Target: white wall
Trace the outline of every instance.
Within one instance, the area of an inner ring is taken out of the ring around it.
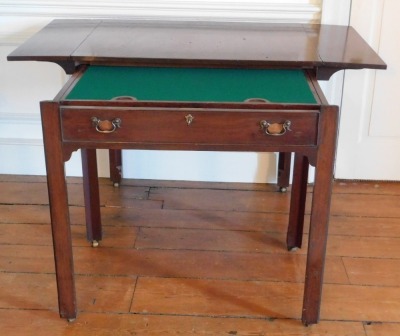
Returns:
[[[7,62],[6,57],[13,49],[31,36],[54,18],[101,18],[190,20],[237,21],[273,22],[319,22],[322,0],[294,0],[290,1],[276,0],[180,0],[104,1],[98,0],[42,1],[0,0],[0,91],[0,174],[23,174],[44,175],[45,171],[38,102],[47,99],[52,99],[68,78],[58,66],[50,63],[28,62]],[[124,178],[174,179],[208,181],[266,182],[274,182],[276,177],[276,154],[242,153],[173,152],[143,151],[124,151]],[[81,175],[79,154],[75,153],[67,165],[67,175]],[[100,176],[108,176],[107,153],[103,151],[99,156]]]

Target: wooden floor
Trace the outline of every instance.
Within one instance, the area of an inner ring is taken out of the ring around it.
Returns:
[[[67,323],[58,316],[46,186],[44,177],[0,176],[0,335],[52,335],[251,335],[286,336],[303,335],[400,336],[400,184],[335,182],[325,281],[320,324],[306,328],[300,323],[306,247],[293,253],[285,250],[285,234],[290,193],[280,194],[273,185],[237,184],[126,180],[120,188],[113,188],[108,180],[101,180],[101,199],[105,236],[99,248],[91,248],[85,239],[82,187],[80,179],[70,179],[69,184],[79,317],[74,323]]]

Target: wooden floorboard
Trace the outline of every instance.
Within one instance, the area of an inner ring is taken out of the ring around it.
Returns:
[[[400,336],[400,184],[390,183],[337,181],[334,187],[324,289],[320,324],[306,328],[300,323],[308,229],[306,224],[304,238],[304,249],[289,253],[285,248],[285,235],[291,193],[278,193],[275,185],[137,180],[127,180],[117,189],[106,179],[100,179],[101,200],[104,237],[99,248],[91,248],[85,238],[84,212],[81,178],[68,178],[68,183],[79,315],[73,324],[59,318],[58,314],[46,179],[42,177],[2,175],[0,181],[0,328],[2,335],[250,335],[294,336],[338,335],[345,336]],[[309,186],[307,212],[309,212],[312,190]]]

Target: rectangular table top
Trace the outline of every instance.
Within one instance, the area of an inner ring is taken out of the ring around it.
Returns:
[[[314,69],[319,79],[327,79],[337,70],[370,68],[385,69],[386,64],[352,27],[328,25],[246,23],[188,22],[165,22],[126,20],[66,20],[62,19],[53,21],[9,55],[8,60],[30,60],[55,62],[61,65],[68,73],[72,73],[79,64],[157,66],[214,67],[247,68],[291,68]]]
[[[108,100],[120,96],[132,96],[139,100],[162,101],[188,101],[229,102],[243,102],[248,99],[253,98],[265,99],[272,103],[294,103],[315,104],[316,100],[310,88],[309,84],[303,71],[298,69],[282,70],[263,69],[259,70],[251,69],[221,69],[199,68],[165,68],[143,67],[95,66],[90,66],[83,75],[66,98],[73,100]]]

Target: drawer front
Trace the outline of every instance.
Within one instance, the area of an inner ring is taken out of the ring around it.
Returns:
[[[223,110],[178,108],[174,109],[162,108],[104,108],[82,107],[62,107],[61,112],[63,140],[67,142],[111,142],[158,144],[214,144],[233,145],[237,144],[280,145],[315,145],[317,140],[318,111],[246,110]]]

